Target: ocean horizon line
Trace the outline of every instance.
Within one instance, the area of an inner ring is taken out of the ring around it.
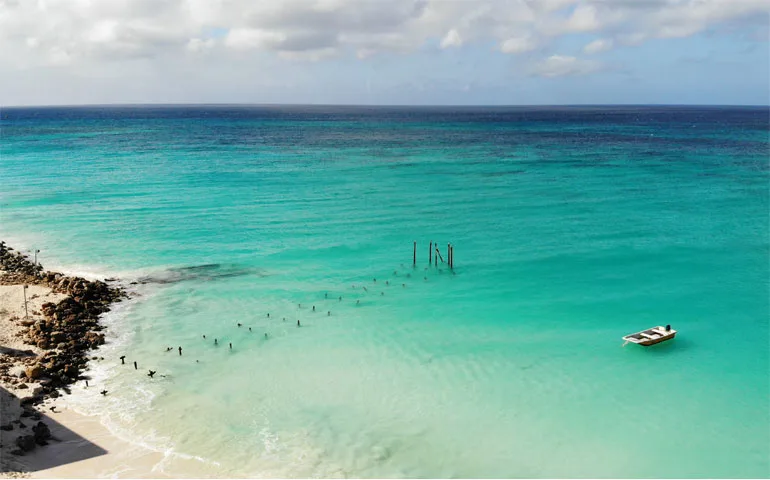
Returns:
[[[265,107],[269,108],[284,107],[303,107],[322,108],[326,107],[343,108],[373,108],[378,109],[401,108],[428,109],[517,109],[540,108],[548,109],[557,108],[569,109],[578,108],[714,108],[769,109],[770,104],[730,104],[666,103],[614,103],[598,104],[594,103],[548,104],[390,104],[302,103],[256,103],[224,102],[173,102],[121,103],[110,103],[54,104],[33,104],[1,105],[0,109],[59,108],[151,108],[164,107],[171,108],[208,107]]]

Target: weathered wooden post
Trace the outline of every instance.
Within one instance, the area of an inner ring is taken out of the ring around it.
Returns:
[[[416,241],[414,241],[413,248],[413,265],[416,266]]]
[[[25,310],[25,320],[28,320],[28,312],[27,301],[26,292],[28,287],[29,286],[25,284],[23,287],[24,302]]]
[[[450,243],[448,247],[449,252],[448,255],[448,261],[450,269],[453,268],[453,248]]]
[[[434,265],[437,266],[438,262],[438,251],[437,244],[434,248]]]
[[[429,245],[429,266],[432,262],[432,258],[433,242],[431,241]]]

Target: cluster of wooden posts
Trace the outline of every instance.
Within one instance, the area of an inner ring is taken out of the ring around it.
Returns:
[[[430,241],[429,246],[429,264],[433,263],[436,267],[440,258],[442,263],[446,263],[450,269],[454,269],[454,248],[449,242],[447,245],[447,260],[446,262],[441,254],[438,243]],[[417,242],[414,240],[413,249],[413,265],[416,266],[417,254]]]

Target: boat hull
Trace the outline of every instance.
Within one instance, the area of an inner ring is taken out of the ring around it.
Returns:
[[[645,346],[649,346],[657,344],[674,338],[676,334],[676,333],[670,335],[661,337],[656,339],[648,339],[638,343],[640,345]]]
[[[651,346],[671,339],[675,337],[677,331],[672,329],[667,329],[661,326],[657,326],[643,331],[628,335],[623,337],[624,341],[644,346]]]

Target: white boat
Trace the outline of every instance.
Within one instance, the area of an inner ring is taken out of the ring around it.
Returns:
[[[676,330],[671,329],[671,325],[666,325],[665,327],[661,326],[654,327],[643,331],[622,337],[624,341],[646,346],[653,345],[674,338],[677,332]]]

